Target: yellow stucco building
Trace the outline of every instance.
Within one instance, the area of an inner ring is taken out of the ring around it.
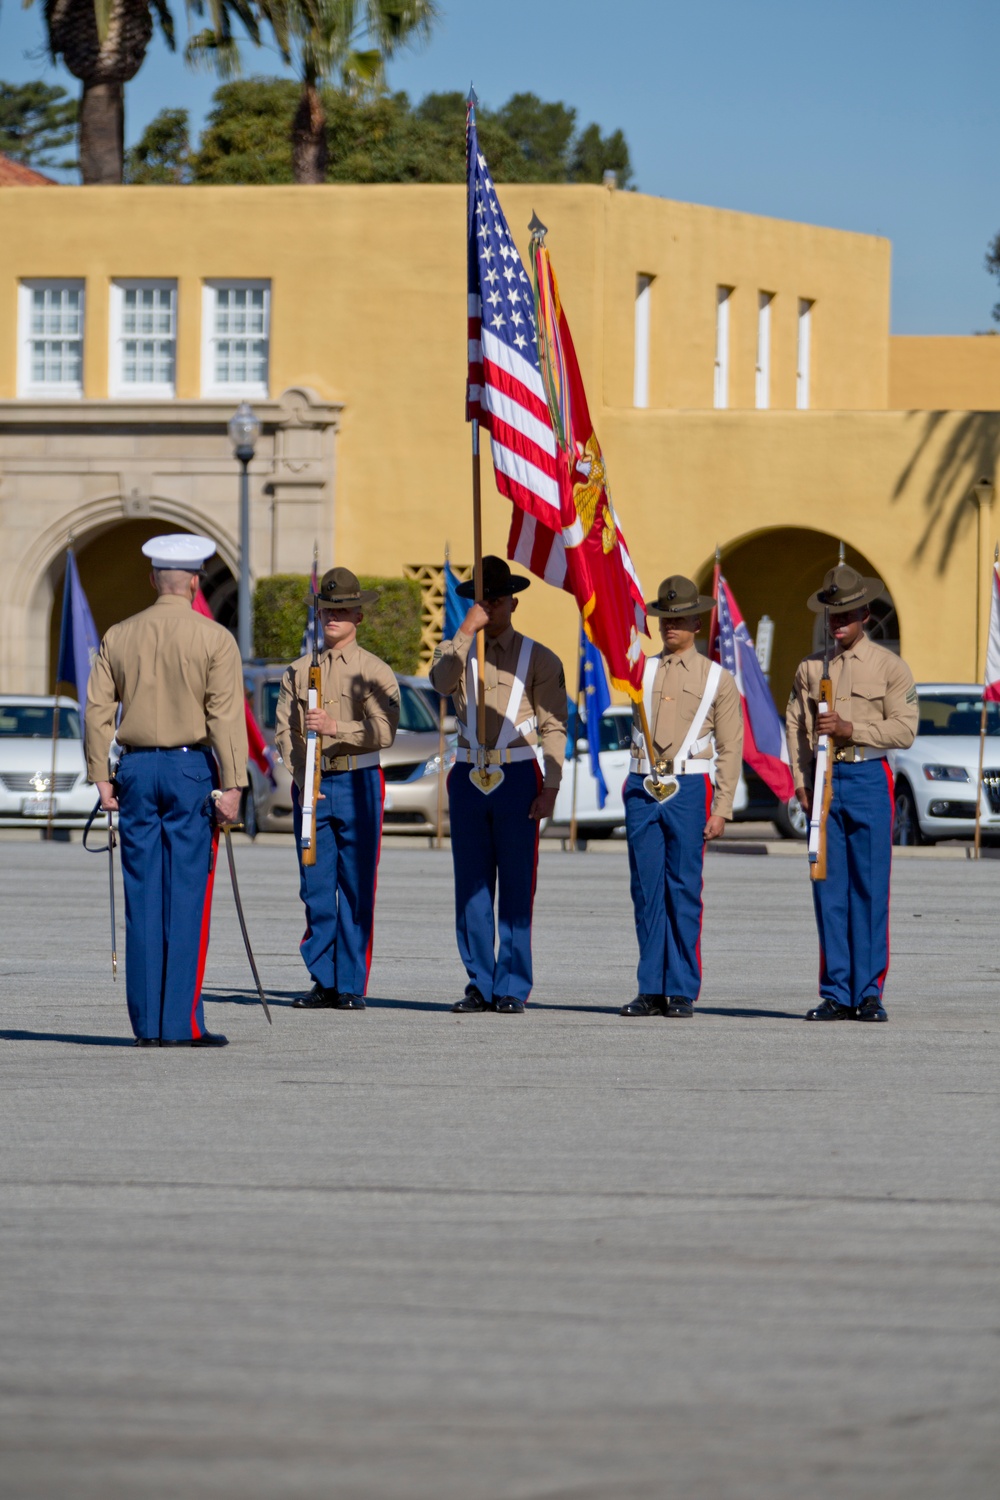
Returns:
[[[456,562],[471,561],[470,440],[465,420],[465,188],[458,186],[0,188],[0,691],[42,690],[51,679],[53,623],[67,544],[72,538],[99,628],[147,602],[139,542],[162,529],[204,530],[220,548],[212,587],[218,608],[231,611],[238,556],[238,474],[224,426],[240,398],[248,397],[264,424],[252,476],[251,573],[308,571],[315,537],[321,562],[384,575],[441,564],[446,541]],[[782,704],[796,660],[812,646],[814,621],[803,603],[845,542],[848,560],[880,574],[890,590],[878,629],[897,640],[919,679],[974,679],[981,670],[988,572],[997,521],[969,498],[974,480],[994,477],[1000,436],[1000,338],[892,338],[889,333],[890,245],[882,239],[586,186],[501,187],[503,207],[524,255],[532,211],[543,218],[620,517],[648,597],[668,571],[709,579],[716,545],[751,630],[765,613],[775,622],[771,683]],[[572,599],[537,582],[524,597],[518,622],[574,663],[578,625]],[[510,510],[494,491],[488,457],[483,464],[486,549],[503,552]]]

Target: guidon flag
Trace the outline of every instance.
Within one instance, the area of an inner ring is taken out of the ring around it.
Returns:
[[[470,98],[467,121],[468,214],[468,376],[466,416],[489,431],[497,489],[514,505],[507,555],[547,582],[574,594],[587,636],[605,656],[613,686],[641,700],[644,660],[639,635],[647,633],[642,590],[612,503],[603,455],[593,428],[577,358],[539,221],[532,221],[530,278],[515,246],[477,139],[474,96]]]
[[[710,623],[708,653],[734,676],[740,694],[744,725],[743,758],[782,802],[791,799],[794,789],[785,730],[757,656],[753,642],[733,594],[717,562],[712,590],[717,602]]]

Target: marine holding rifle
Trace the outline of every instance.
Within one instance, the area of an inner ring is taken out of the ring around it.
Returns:
[[[836,649],[832,657],[821,651],[802,661],[797,670],[786,716],[789,749],[798,800],[811,816],[819,850],[811,849],[814,903],[820,946],[820,1003],[806,1017],[818,1021],[852,1019],[879,1023],[888,1019],[881,999],[889,962],[889,894],[894,788],[886,751],[910,746],[917,732],[919,711],[912,672],[898,656],[868,639],[865,633],[870,603],[884,593],[884,584],[843,564],[826,572],[823,587],[807,600],[810,610],[824,612]],[[830,745],[826,798],[816,768],[826,749]],[[817,879],[816,854],[825,870]],[[831,706],[820,708],[827,695]]]
[[[299,1009],[364,1009],[372,951],[376,882],[385,792],[379,752],[394,743],[400,715],[399,687],[391,667],[358,645],[356,637],[365,606],[377,600],[376,592],[362,590],[355,574],[338,566],[324,574],[318,596],[318,615],[323,627],[324,648],[314,664],[309,654],[290,664],[283,676],[276,713],[276,743],[293,781],[293,813],[300,872],[300,895],[306,910],[307,927],[299,949],[313,982],[312,989],[293,1003]],[[316,783],[306,777],[307,758],[316,760]],[[310,672],[318,685],[315,706],[310,706]]]

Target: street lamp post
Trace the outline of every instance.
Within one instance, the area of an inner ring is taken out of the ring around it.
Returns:
[[[238,642],[242,660],[246,662],[252,657],[252,631],[250,581],[250,557],[249,464],[254,455],[256,442],[261,430],[259,421],[248,403],[244,400],[227,424],[234,455],[241,465],[240,490],[240,560],[238,586]]]
[[[981,618],[982,612],[982,578],[984,570],[983,563],[982,523],[984,506],[988,511],[992,504],[994,493],[994,486],[991,480],[984,476],[977,480],[972,488],[971,497],[977,508],[976,555],[976,594],[975,659],[976,681],[980,681],[982,677],[980,669],[980,655],[982,628]]]

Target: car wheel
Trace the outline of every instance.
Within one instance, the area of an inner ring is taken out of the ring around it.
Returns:
[[[245,833],[251,840],[255,839],[259,831],[255,800],[252,786],[249,786],[244,790],[241,815]]]
[[[809,817],[794,795],[784,803],[779,803],[772,821],[781,838],[804,840],[808,837]]]
[[[906,782],[897,783],[895,795],[895,806],[892,839],[893,844],[903,846],[923,845],[926,841],[920,829],[915,801],[911,790]]]

